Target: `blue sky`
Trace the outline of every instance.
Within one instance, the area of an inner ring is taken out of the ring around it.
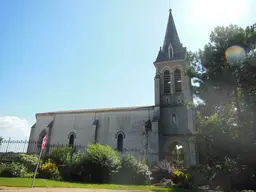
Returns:
[[[219,0],[182,0],[178,1],[160,0],[73,0],[46,0],[42,1],[26,0],[19,1],[9,0],[0,2],[0,85],[1,89],[0,110],[0,132],[5,137],[10,136],[16,138],[15,134],[20,132],[27,137],[28,129],[35,121],[35,113],[62,110],[129,106],[142,105],[152,105],[154,101],[154,89],[153,85],[154,71],[153,62],[163,41],[170,7],[171,7],[181,41],[190,50],[194,51],[203,46],[208,40],[209,34],[216,25],[227,25],[231,23],[244,27],[255,22],[256,15],[251,8],[256,7],[256,0],[227,0],[223,2]]]

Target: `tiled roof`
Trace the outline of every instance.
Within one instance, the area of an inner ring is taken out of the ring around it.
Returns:
[[[36,116],[39,115],[49,115],[60,114],[77,113],[89,113],[102,112],[106,112],[123,111],[140,110],[147,109],[151,109],[155,106],[134,106],[132,107],[127,107],[111,108],[105,108],[91,109],[75,110],[71,110],[61,111],[51,112],[37,113]]]

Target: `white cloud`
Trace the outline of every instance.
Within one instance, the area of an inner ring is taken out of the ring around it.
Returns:
[[[28,141],[29,137],[30,129],[32,125],[25,119],[21,119],[17,117],[13,116],[0,116],[0,137],[2,137],[7,140],[7,139],[11,138],[11,140],[23,140],[27,139]]]

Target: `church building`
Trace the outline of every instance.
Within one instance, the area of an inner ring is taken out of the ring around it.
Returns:
[[[85,146],[89,144],[97,142],[108,145],[118,150],[122,154],[129,150],[136,158],[141,158],[142,154],[146,154],[146,158],[149,163],[153,163],[171,157],[172,150],[176,144],[182,145],[184,153],[184,166],[188,167],[197,163],[195,144],[188,141],[192,131],[195,129],[195,116],[193,110],[186,106],[185,103],[192,101],[191,80],[186,74],[186,70],[185,57],[186,49],[181,43],[175,25],[171,9],[170,12],[163,44],[158,53],[156,59],[153,63],[156,71],[154,79],[155,99],[154,105],[150,106],[125,107],[119,108],[91,109],[62,111],[39,113],[36,114],[36,123],[32,126],[29,140],[34,141],[41,142],[43,137],[47,135],[47,145],[58,145],[56,144],[76,146],[79,145]],[[27,152],[33,152],[35,149],[29,144]]]

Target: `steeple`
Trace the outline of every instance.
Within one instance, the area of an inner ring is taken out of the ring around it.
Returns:
[[[170,8],[169,13],[169,17],[166,30],[163,46],[160,50],[158,54],[157,58],[155,62],[159,62],[163,61],[174,60],[184,59],[185,57],[186,48],[181,45],[178,34],[176,28],[174,20],[172,15],[172,11]]]

